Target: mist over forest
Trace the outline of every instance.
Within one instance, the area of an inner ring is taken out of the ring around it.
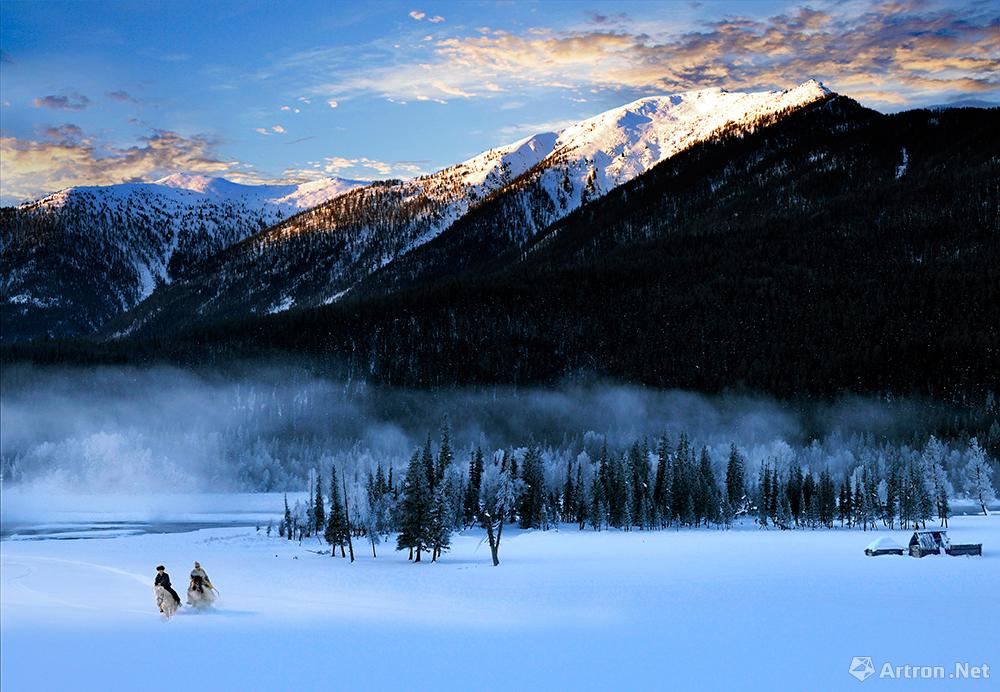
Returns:
[[[14,365],[3,370],[0,423],[3,486],[99,493],[165,491],[277,491],[305,489],[310,472],[335,466],[357,481],[377,466],[403,471],[412,453],[446,425],[460,466],[477,446],[487,453],[538,446],[553,477],[569,460],[596,459],[604,447],[619,455],[637,441],[654,447],[662,436],[675,443],[684,432],[695,448],[707,447],[714,463],[721,468],[732,443],[744,454],[752,472],[762,463],[797,463],[810,470],[842,474],[881,455],[921,449],[932,433],[947,442],[958,467],[969,438],[976,435],[995,460],[1000,437],[995,403],[991,397],[962,409],[927,401],[849,397],[826,401],[785,402],[742,394],[708,396],[607,383],[577,384],[547,389],[488,388],[484,389],[419,390],[350,385],[319,378],[302,369],[261,366],[223,374],[171,368],[45,368]]]

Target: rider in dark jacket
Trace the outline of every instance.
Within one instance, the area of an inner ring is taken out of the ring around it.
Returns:
[[[169,575],[165,572],[165,568],[162,564],[156,567],[157,573],[154,582],[154,586],[161,586],[170,593],[177,603],[178,605],[182,602],[179,596],[172,587],[171,584]]]

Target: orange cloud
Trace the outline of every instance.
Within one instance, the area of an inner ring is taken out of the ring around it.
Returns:
[[[237,161],[221,159],[215,152],[215,143],[204,135],[184,136],[168,130],[154,130],[133,145],[121,147],[101,143],[73,123],[44,128],[37,139],[22,139],[6,136],[0,138],[0,179],[2,183],[2,194],[5,198],[28,199],[70,186],[112,184],[136,180],[150,180],[175,171],[221,174],[239,170],[242,165]]]
[[[753,88],[789,86],[815,76],[836,90],[894,95],[875,101],[888,106],[941,102],[949,97],[969,93],[1000,95],[1000,13],[983,2],[960,10],[915,0],[861,5],[847,4],[819,10],[808,7],[762,19],[734,17],[708,23],[696,31],[674,33],[653,31],[648,23],[633,31],[624,17],[616,20],[614,29],[583,30],[562,32],[535,28],[517,34],[481,26],[474,34],[443,39],[434,44],[434,59],[392,65],[321,87],[331,93],[374,92],[393,99],[421,100],[481,96],[527,88],[614,89],[667,92],[709,87]]]

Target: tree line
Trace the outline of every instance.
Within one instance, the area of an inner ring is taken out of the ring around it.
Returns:
[[[805,469],[798,459],[766,459],[754,474],[744,454],[732,443],[724,464],[718,466],[706,446],[698,450],[683,432],[672,442],[665,434],[652,445],[644,439],[617,453],[604,445],[595,460],[583,453],[560,466],[536,445],[487,453],[473,447],[465,464],[456,461],[448,427],[443,428],[436,452],[430,438],[412,454],[401,479],[379,463],[361,482],[349,484],[332,465],[326,485],[317,473],[306,503],[289,507],[287,497],[278,535],[293,541],[318,536],[331,545],[331,555],[354,555],[353,539],[368,541],[375,558],[378,545],[395,538],[395,550],[405,550],[415,563],[428,556],[433,563],[449,549],[453,533],[475,527],[485,528],[494,565],[498,565],[504,526],[546,530],[570,523],[580,530],[646,530],[707,527],[726,528],[741,520],[754,522],[761,528],[794,529],[849,528],[866,530],[925,527],[934,520],[946,527],[956,491],[949,476],[957,474],[963,496],[976,504],[985,515],[995,496],[992,459],[974,437],[960,456],[932,435],[921,450],[907,453],[891,448],[872,454],[837,479],[826,469]]]

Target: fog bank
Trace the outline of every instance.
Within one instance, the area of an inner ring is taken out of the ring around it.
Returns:
[[[465,463],[470,448],[478,446],[487,451],[536,444],[570,457],[586,451],[593,459],[601,445],[617,451],[639,440],[687,434],[697,446],[707,446],[719,460],[734,442],[754,464],[765,458],[787,458],[798,450],[809,450],[814,462],[836,468],[853,462],[860,438],[904,440],[927,435],[945,414],[916,402],[848,398],[833,402],[792,405],[766,398],[737,395],[708,396],[611,384],[574,385],[557,388],[420,391],[354,386],[313,377],[303,370],[269,368],[234,376],[208,375],[175,368],[50,369],[15,366],[4,369],[0,402],[0,449],[4,485],[73,493],[277,491],[302,489],[310,470],[336,464],[348,473],[363,474],[377,464],[402,469],[414,449],[431,436],[437,441],[442,424],[447,419],[459,463]]]

